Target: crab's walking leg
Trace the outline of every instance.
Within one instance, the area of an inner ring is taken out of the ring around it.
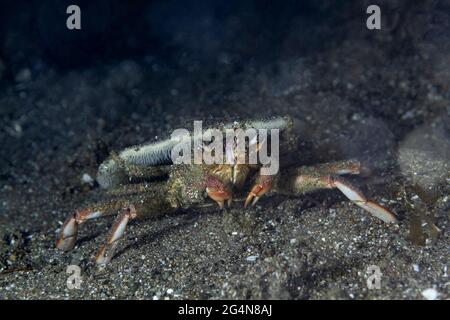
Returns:
[[[155,196],[155,200],[159,198],[164,199],[166,189],[159,183],[154,183],[153,185],[141,184],[122,186],[116,188],[108,191],[109,199],[87,207],[70,214],[62,226],[59,238],[56,244],[57,248],[66,251],[72,250],[76,242],[78,231],[78,226],[88,220],[117,214],[117,212],[123,208],[127,207],[131,204],[142,202],[142,198],[140,195],[149,193],[152,194],[152,190],[158,191],[160,196]],[[166,206],[160,204],[158,208]]]
[[[129,221],[137,217],[136,209],[132,204],[128,207],[123,209],[122,213],[118,216],[111,229],[111,232],[106,244],[102,246],[102,247],[98,253],[95,260],[98,265],[104,265],[108,263],[111,259],[113,255],[118,242],[123,236],[127,225]]]
[[[387,223],[396,223],[397,219],[394,214],[384,207],[377,203],[366,198],[362,192],[343,179],[341,178],[335,178],[329,177],[328,179],[329,187],[338,189],[348,198],[353,202],[360,207],[364,209],[376,217],[382,220]]]
[[[73,249],[75,245],[77,237],[78,231],[78,222],[76,221],[76,217],[77,213],[69,216],[64,223],[61,228],[60,235],[56,243],[57,248],[64,251],[68,251]]]
[[[100,204],[76,212],[67,217],[66,221],[64,223],[61,227],[61,232],[58,240],[56,243],[56,248],[66,251],[72,250],[77,240],[78,232],[78,226],[87,220],[98,218],[104,216],[111,214],[105,205]],[[117,203],[117,210],[122,206],[121,203]]]
[[[289,170],[276,179],[276,192],[288,194],[302,194],[322,189],[326,189],[337,188],[348,198],[357,205],[383,221],[388,222],[397,222],[396,216],[391,212],[379,204],[366,198],[362,192],[338,175],[342,174],[353,173],[355,174],[359,172],[355,163],[352,164],[347,161],[345,162],[338,162],[309,167],[302,167]],[[348,168],[345,167],[350,164]]]

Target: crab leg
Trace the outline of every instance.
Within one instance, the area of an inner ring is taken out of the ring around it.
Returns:
[[[61,232],[56,244],[57,248],[64,251],[68,251],[73,249],[75,245],[77,239],[78,231],[78,226],[88,220],[110,215],[114,214],[118,210],[124,207],[128,202],[118,200],[120,201],[112,201],[108,203],[104,203],[95,205],[89,207],[78,211],[73,214],[69,215],[64,223],[61,227]]]
[[[312,167],[304,167],[300,169],[306,169],[306,171],[313,171],[313,175],[335,175],[356,174],[360,174],[362,170],[366,173],[367,169],[361,167],[360,162],[356,160],[348,160],[346,161],[334,162],[322,164]],[[271,190],[273,184],[274,176],[264,175],[260,174],[248,195],[246,199],[244,205],[244,209],[251,203],[252,206],[254,206],[260,198],[264,194]]]
[[[98,265],[104,265],[108,263],[111,259],[113,255],[118,242],[123,236],[127,225],[129,221],[137,217],[136,209],[132,204],[128,207],[123,209],[122,213],[118,217],[111,228],[111,232],[106,244],[102,246],[102,247],[98,253],[95,260]]]
[[[68,251],[73,249],[75,245],[78,233],[78,224],[76,221],[76,214],[72,215],[70,215],[66,220],[62,226],[59,238],[56,243],[57,248],[64,251]]]
[[[338,189],[349,199],[357,205],[383,221],[388,222],[398,222],[394,214],[379,204],[366,198],[363,193],[340,176],[344,174],[357,174],[361,171],[361,167],[357,161],[344,161],[342,162],[336,162],[309,167],[302,167],[289,170],[277,178],[275,184],[275,191],[284,194],[302,194],[311,192],[322,189]]]
[[[303,167],[307,170],[308,168],[314,171],[318,174],[323,175],[344,175],[351,174],[355,175],[363,173],[364,174],[368,174],[369,170],[361,165],[358,160],[346,160],[344,161],[339,161],[321,164],[311,167]]]
[[[370,213],[376,217],[382,220],[387,223],[396,223],[397,219],[395,215],[386,208],[377,203],[366,198],[362,192],[356,188],[346,181],[341,178],[329,178],[329,186],[332,188],[336,188],[340,190],[345,196],[357,205]]]
[[[66,220],[62,226],[59,238],[56,244],[57,248],[64,251],[68,251],[73,249],[75,245],[78,233],[78,225],[86,221],[87,220],[97,218],[104,215],[103,211],[95,208],[78,211],[74,214],[69,215]]]

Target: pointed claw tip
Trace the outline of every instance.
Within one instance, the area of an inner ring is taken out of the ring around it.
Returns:
[[[249,194],[246,199],[244,203],[244,208],[247,208],[250,203],[251,203],[253,199],[253,195],[251,194]]]
[[[252,207],[254,207],[260,198],[261,197],[255,196],[252,202]]]

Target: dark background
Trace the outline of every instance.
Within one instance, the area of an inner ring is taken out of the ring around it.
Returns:
[[[0,54],[5,61],[10,73],[24,65],[36,61],[60,68],[77,68],[118,59],[155,55],[170,63],[177,62],[182,55],[189,55],[203,63],[216,63],[220,53],[226,52],[237,62],[243,63],[251,59],[263,63],[291,55],[303,54],[326,47],[333,41],[340,41],[346,37],[357,36],[377,38],[377,34],[356,26],[350,35],[348,25],[356,22],[365,24],[365,10],[370,3],[366,1],[270,1],[266,0],[258,1],[177,1],[173,0],[163,1],[118,1],[114,0],[82,1],[51,0],[37,1],[13,1],[5,0],[0,3]],[[394,46],[396,50],[411,51],[413,43],[406,44],[414,37],[437,36],[430,23],[445,23],[445,11],[450,9],[445,1],[384,1],[383,6],[383,31],[378,33],[390,34],[391,38],[382,39],[385,46]],[[69,32],[64,24],[67,18],[66,9],[70,4],[80,5],[82,13],[82,30]]]

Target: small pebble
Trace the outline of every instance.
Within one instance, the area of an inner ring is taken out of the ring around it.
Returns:
[[[439,295],[439,294],[436,289],[432,288],[429,288],[422,291],[422,295],[425,299],[430,300],[436,300]]]
[[[81,178],[82,183],[85,184],[93,185],[94,181],[92,177],[89,174],[85,173],[84,173]]]
[[[257,255],[251,255],[253,256],[249,256],[245,259],[250,262],[255,262],[258,257]]]

